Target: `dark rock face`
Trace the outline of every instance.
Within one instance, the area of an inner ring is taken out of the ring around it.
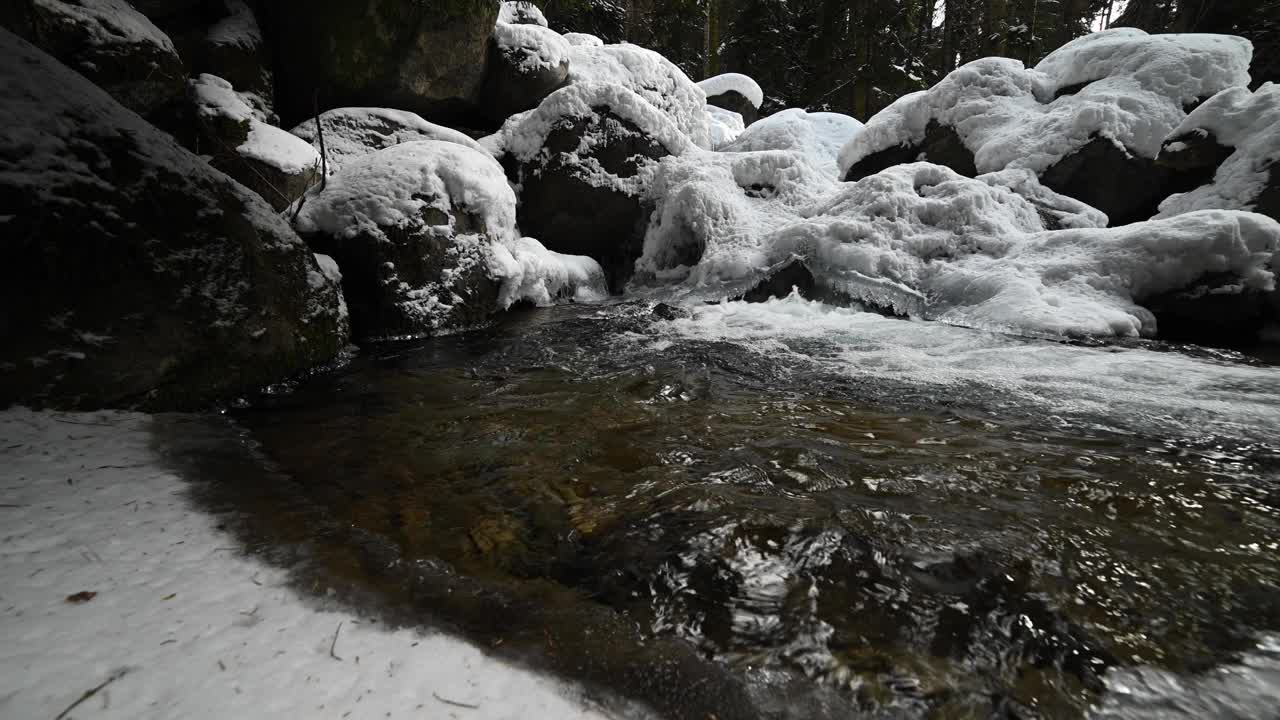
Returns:
[[[188,12],[162,15],[158,23],[169,34],[192,75],[208,73],[225,79],[241,92],[253,93],[261,102],[262,109],[267,109],[273,101],[274,83],[271,62],[256,14],[245,0],[207,0]]]
[[[922,160],[935,164],[945,166],[966,177],[975,177],[977,173],[973,154],[965,145],[954,129],[940,124],[931,120],[926,129],[925,138],[921,143],[891,147],[871,154],[851,166],[845,175],[844,180],[851,183],[893,166]]]
[[[513,114],[534,108],[550,93],[563,85],[568,75],[569,67],[567,62],[551,67],[539,67],[519,62],[524,56],[520,48],[504,48],[491,39],[488,53],[489,61],[480,97],[482,110],[495,126]]]
[[[67,408],[136,406],[154,410],[200,408],[331,359],[347,341],[338,288],[323,275],[311,251],[265,203],[149,125],[81,77],[22,40],[0,30],[0,120],[8,130],[0,138],[0,290],[0,405],[17,403]]]
[[[602,264],[611,292],[620,292],[633,273],[635,260],[640,256],[645,232],[652,209],[639,191],[629,192],[620,187],[602,187],[592,183],[580,165],[567,163],[566,154],[574,152],[586,137],[592,137],[591,150],[579,154],[583,159],[594,158],[606,172],[623,181],[637,177],[642,163],[651,162],[671,154],[662,144],[605,107],[599,107],[592,118],[564,120],[547,135],[542,152],[534,160],[520,164],[521,189],[519,223],[523,231],[540,240],[548,249],[567,254],[588,255]]]
[[[26,11],[6,11],[15,17],[2,17],[15,32],[83,75],[131,110],[145,116],[151,115],[168,104],[181,101],[186,75],[184,65],[170,39],[145,17],[123,1],[111,4],[70,2],[31,2]]]
[[[707,97],[707,103],[724,109],[739,113],[742,117],[745,125],[749,125],[759,118],[759,111],[747,98],[737,91],[730,91]]]
[[[313,115],[317,92],[321,110],[344,106],[394,107],[431,117],[455,117],[471,113],[483,78],[488,44],[498,12],[497,2],[480,10],[478,3],[453,3],[459,10],[450,10],[441,3],[405,2],[401,0],[275,0],[264,4],[264,30],[275,58],[278,110],[286,127]]]
[[[1232,348],[1248,348],[1258,344],[1260,334],[1267,323],[1280,321],[1273,306],[1275,293],[1249,289],[1238,290],[1239,279],[1227,273],[1215,273],[1204,276],[1187,288],[1142,299],[1140,303],[1155,315],[1157,322],[1157,337],[1162,340]]]
[[[1210,176],[1233,152],[1232,148],[1221,145],[1209,132],[1193,131],[1182,135],[1165,140],[1156,159],[1156,165],[1175,171],[1206,171]]]
[[[1041,183],[1046,187],[1106,212],[1112,227],[1150,219],[1157,213],[1159,204],[1172,193],[1190,189],[1201,183],[1200,173],[1182,175],[1152,160],[1130,153],[1108,138],[1094,137],[1086,145],[1049,168],[1040,177]],[[1213,177],[1210,169],[1208,178]]]
[[[739,299],[751,303],[761,303],[773,298],[785,298],[795,291],[807,299],[814,299],[817,294],[816,281],[808,267],[801,261],[796,260],[770,275],[750,290],[742,295]]]

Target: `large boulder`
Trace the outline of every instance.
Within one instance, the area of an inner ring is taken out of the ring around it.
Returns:
[[[192,99],[199,133],[198,145],[201,152],[209,157],[212,165],[256,192],[278,211],[284,210],[301,197],[306,190],[320,181],[322,166],[320,155],[308,142],[284,130],[264,122],[244,98],[226,80],[205,73],[191,82]]]
[[[6,20],[14,31],[86,77],[108,92],[126,107],[145,116],[182,97],[186,75],[183,63],[169,37],[125,0],[31,0],[25,13],[19,12]]]
[[[322,135],[328,170],[332,175],[350,161],[388,147],[406,142],[433,140],[455,143],[482,152],[486,152],[475,140],[456,130],[428,122],[414,113],[383,108],[338,108],[321,113],[318,127],[316,117],[301,123],[290,131],[320,151]]]
[[[173,40],[192,75],[211,74],[225,79],[247,98],[255,108],[268,117],[272,112],[274,88],[271,60],[257,16],[246,0],[207,0],[195,11],[164,15],[157,21]]]
[[[456,117],[472,113],[483,78],[488,45],[498,11],[497,3],[429,3],[392,0],[275,0],[263,4],[265,29],[275,58],[278,110],[287,127],[314,115],[317,95],[322,109],[346,106],[395,107],[433,117]]]
[[[316,251],[333,256],[341,270],[354,332],[361,339],[378,339],[435,334],[484,324],[498,308],[501,284],[492,246],[515,239],[515,197],[497,161],[483,152],[454,143],[430,140],[404,143],[348,161],[321,192],[308,196],[295,225]]]
[[[691,142],[666,115],[630,91],[615,85],[582,83],[555,92],[536,109],[505,130],[505,149],[517,161],[520,190],[519,218],[521,229],[539,238],[550,250],[592,257],[602,265],[611,290],[619,293],[631,276],[635,260],[640,256],[651,207],[646,196],[654,165],[661,158],[691,150]]]
[[[495,124],[516,113],[534,108],[549,94],[563,84],[568,77],[570,61],[570,45],[556,32],[533,22],[511,23],[499,21],[495,26],[489,52],[489,63],[481,95],[481,105],[484,112]]]
[[[182,148],[80,76],[21,39],[0,30],[0,200],[0,404],[21,403],[72,408],[138,406],[153,409],[197,408],[266,384],[332,358],[347,341],[339,291],[298,236],[261,199]]]

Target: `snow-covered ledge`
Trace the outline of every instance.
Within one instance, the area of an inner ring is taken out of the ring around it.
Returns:
[[[127,413],[53,414],[17,409],[0,412],[0,617],[0,718],[41,718],[70,717],[139,718],[422,717],[496,720],[535,719],[603,720],[607,717],[555,682],[505,664],[456,639],[404,629],[392,630],[341,611],[316,610],[286,586],[285,572],[245,557],[209,516],[190,505],[185,480],[163,466],[152,446],[151,417]]]

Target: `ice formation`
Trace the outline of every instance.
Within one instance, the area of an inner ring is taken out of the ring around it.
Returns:
[[[944,167],[923,163],[899,165],[855,183],[837,183],[816,171],[796,153],[772,151],[747,153],[698,153],[661,162],[652,189],[656,208],[636,271],[640,282],[679,282],[683,291],[706,299],[735,296],[786,264],[800,259],[826,290],[879,310],[973,327],[1043,336],[1150,336],[1156,331],[1154,317],[1139,305],[1144,297],[1187,286],[1205,273],[1228,272],[1239,279],[1239,288],[1274,288],[1267,262],[1280,245],[1280,223],[1255,213],[1208,211],[1105,230],[1099,213],[1041,187],[1029,172],[969,180]],[[1058,230],[1047,230],[1043,208],[1055,209]]]
[[[734,142],[720,149],[736,152],[767,150],[792,150],[800,152],[814,167],[834,178],[838,174],[837,159],[840,149],[862,129],[862,123],[848,115],[826,112],[809,113],[801,109],[794,108],[781,111],[752,123]]]
[[[705,93],[707,97],[711,97],[732,91],[741,95],[757,109],[762,105],[764,97],[763,91],[757,82],[749,76],[739,73],[724,73],[699,81],[698,85]]]
[[[711,149],[719,149],[738,138],[745,128],[744,121],[740,113],[725,109],[712,105],[706,105],[706,110],[710,135]]]
[[[564,298],[579,301],[601,301],[609,296],[603,271],[596,261],[588,257],[563,254],[548,250],[535,239],[525,237],[494,247],[492,266],[495,277],[502,278],[498,307],[506,308],[522,300],[541,306],[551,305],[558,299]]]
[[[322,113],[319,118],[323,130],[329,173],[334,173],[349,161],[387,147],[407,142],[426,140],[445,141],[478,150],[483,150],[477,142],[459,131],[432,123],[411,112],[382,108],[350,107],[330,110]],[[316,149],[320,147],[315,118],[300,124],[291,131],[293,135],[303,139]]]
[[[1145,158],[1155,158],[1165,137],[1187,117],[1183,106],[1231,87],[1248,85],[1252,45],[1236,36],[1195,34],[1150,36],[1140,30],[1125,28],[1096,33],[1076,39],[1053,52],[1031,70],[1008,58],[984,58],[959,67],[931,89],[902,97],[875,116],[840,152],[840,173],[877,151],[921,142],[931,121],[954,129],[974,156],[978,173],[1021,167],[1039,173],[1100,135]]]
[[[1235,150],[1217,169],[1213,182],[1186,193],[1169,197],[1160,207],[1160,218],[1197,210],[1217,208],[1236,209],[1253,209],[1259,196],[1268,185],[1276,182],[1271,179],[1276,172],[1274,164],[1280,160],[1280,86],[1267,82],[1254,93],[1243,87],[1235,87],[1219,93],[1194,110],[1170,135],[1171,140],[1190,135],[1207,133],[1217,142]]]

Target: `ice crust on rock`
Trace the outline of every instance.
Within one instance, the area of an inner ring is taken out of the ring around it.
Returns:
[[[711,149],[719,149],[738,138],[746,127],[741,114],[712,105],[707,105],[706,110],[710,135]]]
[[[707,98],[732,91],[744,96],[757,110],[761,107],[764,97],[763,91],[757,82],[749,76],[739,73],[725,73],[704,79],[696,84],[704,91]]]
[[[1209,133],[1219,143],[1235,149],[1216,171],[1213,182],[1185,193],[1172,196],[1160,205],[1160,218],[1202,209],[1252,209],[1256,200],[1277,172],[1274,164],[1280,160],[1280,86],[1267,82],[1252,93],[1245,87],[1230,88],[1215,95],[1192,112],[1170,135],[1170,139],[1187,136],[1192,133]]]
[[[319,120],[323,130],[329,171],[333,173],[352,160],[391,146],[414,141],[437,140],[487,152],[481,145],[464,133],[426,121],[415,113],[385,108],[360,107],[337,108],[321,113]],[[318,150],[319,144],[315,118],[298,125],[291,132]]]
[[[814,169],[798,152],[767,151],[746,153],[693,153],[660,162],[651,190],[656,209],[636,271],[640,282],[676,282],[683,293],[705,299],[733,297],[794,260],[801,260],[823,288],[879,310],[979,328],[1043,336],[1150,336],[1156,331],[1154,317],[1139,304],[1147,296],[1185,287],[1207,273],[1230,273],[1239,279],[1239,288],[1269,289],[1275,285],[1267,264],[1280,245],[1280,223],[1260,215],[1235,211],[1205,211],[1107,230],[1099,213],[1041,187],[1029,171],[970,180],[942,166],[920,163],[895,166],[855,183],[838,183]],[[1061,230],[1047,230],[1043,208],[1056,209]]]
[[[261,113],[250,105],[243,95],[236,92],[228,81],[210,74],[202,74],[190,82],[198,114],[207,119],[221,118],[236,123],[247,123],[249,132],[246,140],[234,149],[241,155],[265,163],[287,174],[296,174],[320,165],[320,155],[310,144],[290,133],[263,121]]]
[[[784,110],[754,122],[732,143],[720,149],[730,152],[742,152],[766,150],[794,150],[799,152],[817,169],[834,178],[838,173],[837,160],[841,148],[863,129],[863,124],[854,118],[839,113],[819,112],[810,113],[798,108]]]
[[[502,279],[498,306],[504,309],[519,301],[527,301],[539,306],[552,305],[557,299],[564,298],[587,302],[601,301],[609,297],[603,271],[598,262],[586,256],[568,255],[550,251],[534,238],[522,237],[508,243],[495,245],[493,256],[493,269],[495,276]]]
[[[1023,167],[1039,174],[1098,135],[1109,139],[1131,152],[1147,158],[1157,157],[1162,140],[1187,117],[1183,105],[1232,87],[1248,85],[1252,45],[1238,36],[1197,34],[1148,35],[1140,30],[1125,28],[1104,31],[1079,38],[1054,51],[1032,70],[1008,58],[984,58],[959,67],[931,89],[902,97],[876,115],[840,152],[840,173],[873,153],[896,146],[920,143],[931,120],[954,129],[974,157],[978,173]]]

